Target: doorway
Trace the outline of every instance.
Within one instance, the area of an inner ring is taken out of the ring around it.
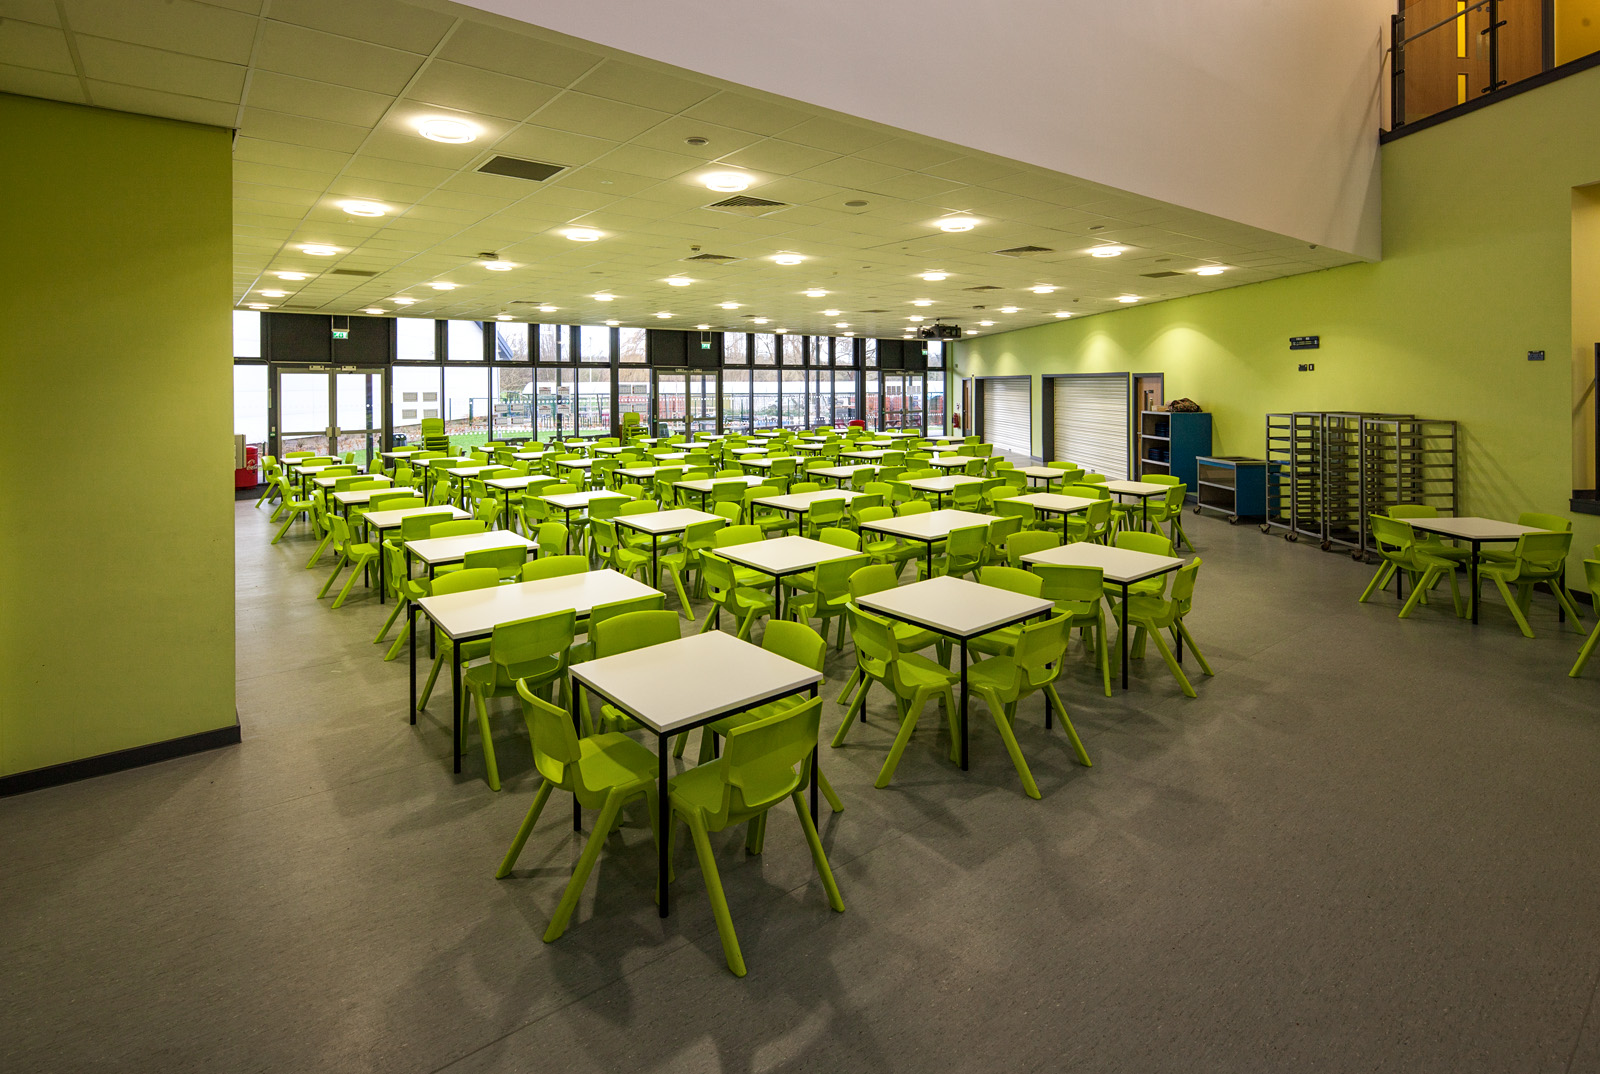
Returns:
[[[279,456],[288,451],[309,450],[341,458],[351,452],[355,461],[367,467],[382,449],[385,390],[384,371],[333,370],[327,367],[279,367],[275,367],[275,435]]]
[[[717,433],[719,424],[720,378],[719,373],[682,370],[656,370],[654,374],[653,413],[652,427],[656,436],[684,435],[691,438],[697,433]]]

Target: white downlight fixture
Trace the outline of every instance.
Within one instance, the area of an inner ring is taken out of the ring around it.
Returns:
[[[416,129],[421,136],[430,140],[446,144],[465,144],[476,140],[482,130],[474,125],[461,120],[439,117],[429,117],[416,122]]]
[[[365,200],[347,200],[339,203],[340,209],[348,215],[366,218],[373,218],[385,216],[391,211],[389,206],[377,202]]]

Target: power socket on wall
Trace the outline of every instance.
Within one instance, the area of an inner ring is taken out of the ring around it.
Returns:
[[[1314,371],[1315,367],[1314,363],[1300,363],[1298,366],[1298,371],[1303,372],[1307,372]]]

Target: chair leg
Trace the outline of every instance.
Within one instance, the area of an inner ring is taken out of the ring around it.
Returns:
[[[798,815],[819,876],[827,894],[830,908],[837,912],[843,912],[845,908],[836,882],[827,859],[817,831],[806,807],[802,802],[800,794],[796,792],[790,796]]]
[[[612,791],[607,798],[555,913],[543,937],[545,943],[553,942],[563,934],[577,905],[588,878],[603,846],[609,836],[623,800],[619,793]]]
[[[284,522],[270,543],[275,544],[280,541],[290,526],[299,518],[306,515],[306,510],[302,507],[296,509],[291,505]]]
[[[1423,599],[1426,592],[1432,585],[1437,583],[1440,573],[1440,568],[1430,568],[1423,575],[1421,579],[1414,579],[1411,594],[1402,607],[1397,617],[1403,619],[1408,618],[1418,603]]]
[[[844,688],[836,699],[835,704],[846,704],[849,697],[857,685],[860,681],[860,671],[858,666],[852,670],[850,677],[846,681]]]
[[[1151,629],[1146,632],[1147,636],[1154,641],[1160,654],[1177,681],[1185,696],[1196,699],[1197,695],[1181,667],[1176,661],[1159,630]]]
[[[497,879],[506,877],[510,874],[519,856],[555,786],[548,780],[541,780],[541,784],[529,809],[508,851],[494,874]]]
[[[1569,673],[1569,677],[1579,677],[1598,643],[1600,645],[1600,626],[1593,631],[1591,631],[1582,647],[1575,663]]]
[[[397,658],[404,649],[410,635],[410,624],[408,620],[403,626],[396,640],[384,657],[385,663]]]
[[[848,731],[858,714],[864,707],[871,680],[863,676],[860,688],[855,698],[848,707],[844,718],[831,741],[831,748],[837,748],[843,745]]]
[[[1552,588],[1560,605],[1565,608],[1574,625],[1581,634],[1589,633],[1583,624],[1575,605],[1563,584],[1557,582]]]
[[[419,709],[426,707],[437,678],[445,658],[445,651],[442,647],[434,660],[419,701]]]
[[[696,813],[686,817],[706,886],[727,963],[731,971],[742,978],[747,972],[740,949],[703,818]]]
[[[1078,761],[1085,767],[1092,767],[1092,763],[1083,744],[1053,683],[1048,683],[1044,688],[1047,709],[1053,701],[1063,729],[1068,737]]]
[[[695,618],[689,599],[685,592],[679,572],[675,571],[670,571],[676,593],[680,602],[680,614],[690,622],[694,622]]]
[[[501,788],[496,758],[494,751],[487,711],[485,693],[472,689],[471,694],[476,704],[478,725],[486,772],[486,779],[490,790],[498,792]]]
[[[1107,644],[1107,629],[1103,614],[1097,606],[1097,621],[1094,627],[1096,658],[1102,673],[1104,694],[1108,698],[1112,697],[1111,680],[1111,672]]]
[[[333,534],[330,527],[324,535],[309,559],[305,568],[307,570],[313,569],[319,560],[332,539]]]
[[[895,770],[916,727],[920,713],[930,698],[927,690],[918,690],[911,701],[900,723],[900,727],[874,785],[878,789],[886,788],[892,780]]]
[[[348,561],[347,557],[342,550],[336,560],[334,569],[317,594],[318,599],[324,598]]]
[[[1017,742],[1004,708],[995,692],[988,689],[978,689],[978,693],[983,699],[990,710],[991,716],[1023,785],[1024,792],[1028,797],[1037,800],[1042,797],[1033,778]]]
[[[1366,603],[1376,593],[1382,590],[1386,585],[1395,568],[1392,562],[1385,560],[1379,566],[1377,571],[1366,588],[1358,599],[1358,603]]]
[[[380,644],[401,614],[405,610],[406,602],[397,598],[393,609],[375,638],[372,644]]]
[[[350,575],[333,605],[334,609],[340,608],[347,598],[356,581],[360,578],[363,570],[372,561],[359,559],[351,563],[352,570]]]
[[[1519,602],[1511,591],[1506,582],[1497,577],[1492,580],[1501,593],[1519,628],[1524,637],[1532,639],[1535,635],[1524,614]]]
[[[1197,644],[1181,619],[1176,619],[1175,626],[1183,640],[1207,676],[1214,676],[1214,673]]]
[[[819,771],[817,774],[819,789],[828,802],[832,812],[837,813],[844,811],[844,805],[832,787],[825,774]]]

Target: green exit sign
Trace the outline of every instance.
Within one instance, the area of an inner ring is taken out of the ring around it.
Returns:
[[[336,328],[332,330],[332,338],[335,340],[347,340],[349,337],[349,330]]]

